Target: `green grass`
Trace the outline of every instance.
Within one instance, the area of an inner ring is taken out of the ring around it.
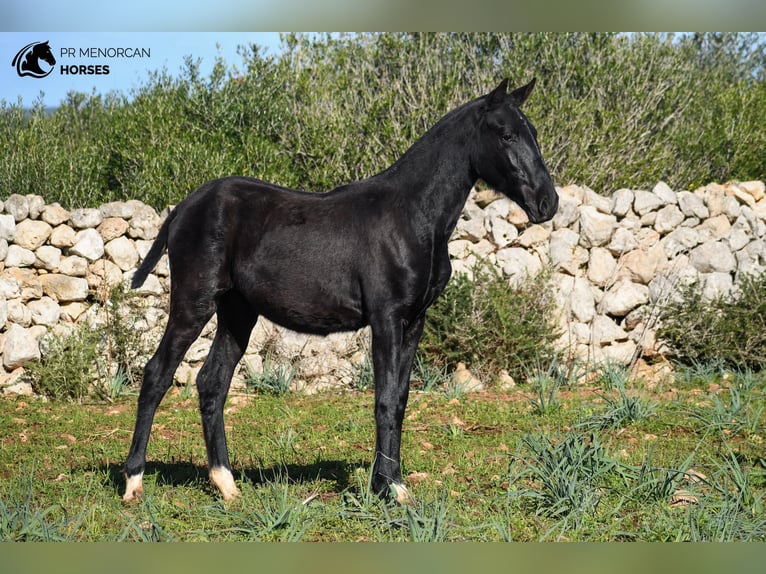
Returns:
[[[452,398],[440,390],[411,394],[403,438],[403,468],[416,502],[410,508],[382,502],[368,490],[373,451],[372,390],[313,396],[262,393],[230,396],[225,410],[233,469],[243,497],[225,504],[208,483],[197,403],[177,387],[158,409],[149,449],[143,501],[129,505],[121,504],[121,467],[129,446],[135,411],[135,397],[118,395],[110,404],[50,403],[28,398],[0,400],[0,537],[4,540],[133,541],[460,541],[544,541],[713,541],[766,540],[763,506],[766,484],[764,452],[763,374],[731,375],[729,384],[741,394],[738,414],[747,425],[722,424],[712,379],[681,380],[669,390],[651,390],[642,380],[628,379],[629,395],[653,406],[650,417],[625,418],[620,425],[582,424],[619,407],[620,393],[600,387],[560,386],[555,397],[558,407],[540,414],[533,404],[537,391],[530,383],[507,393],[471,393]],[[672,502],[680,490],[697,503]]]

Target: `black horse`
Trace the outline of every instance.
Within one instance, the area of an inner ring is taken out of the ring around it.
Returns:
[[[480,178],[518,203],[533,223],[552,219],[558,207],[558,196],[537,144],[535,128],[520,109],[534,87],[534,82],[508,93],[506,79],[496,89],[449,112],[423,136],[395,163],[381,174],[322,193],[301,192],[245,177],[229,177],[205,183],[173,209],[132,281],[133,288],[141,285],[167,246],[171,272],[169,322],[156,352],[146,366],[131,449],[124,468],[126,480],[125,502],[141,495],[146,449],[154,414],[183,356],[212,315],[217,313],[217,331],[210,352],[196,379],[211,481],[227,500],[239,494],[231,472],[224,429],[223,408],[233,373],[246,348],[258,315],[295,331],[324,335],[371,326],[375,388],[376,451],[371,486],[381,497],[390,494],[403,503],[409,499],[400,470],[400,441],[413,360],[424,325],[426,310],[439,297],[452,274],[447,245],[472,186]]]
[[[20,50],[14,58],[12,65],[16,67],[18,75],[22,77],[27,76],[38,78],[42,78],[47,76],[53,71],[53,67],[46,71],[40,66],[40,60],[44,61],[51,66],[56,66],[56,61],[51,51],[48,40],[47,42],[34,42],[29,44]]]

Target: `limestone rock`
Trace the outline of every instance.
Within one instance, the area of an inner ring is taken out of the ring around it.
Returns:
[[[498,216],[490,219],[490,234],[493,241],[498,248],[502,248],[512,243],[518,236],[518,231],[516,227],[503,218]]]
[[[696,270],[702,273],[722,272],[727,273],[735,270],[737,265],[736,258],[731,252],[726,243],[719,241],[708,241],[692,249],[690,256],[690,262]]]
[[[466,239],[473,242],[476,242],[483,238],[486,234],[483,218],[477,217],[469,219],[461,217],[457,223],[453,237],[457,239]]]
[[[659,210],[654,225],[654,229],[659,233],[663,235],[672,231],[682,224],[685,218],[685,216],[677,205],[667,205]]]
[[[522,248],[505,248],[497,252],[496,256],[498,264],[506,275],[514,282],[522,281],[528,276],[534,276],[543,268],[539,258],[535,255]]]
[[[53,271],[57,269],[61,259],[61,250],[55,247],[48,245],[43,245],[36,250],[35,253],[36,259],[35,266],[49,271]]]
[[[580,206],[580,231],[581,239],[580,243],[586,248],[602,246],[608,243],[611,238],[616,226],[616,217],[598,212],[594,206]]]
[[[615,280],[617,263],[608,249],[597,247],[591,250],[588,265],[587,278],[596,286],[603,287]]]
[[[469,370],[464,363],[460,362],[457,365],[452,377],[452,383],[456,388],[460,389],[464,392],[477,392],[484,391],[485,387],[482,381]]]
[[[0,214],[0,239],[3,239],[7,241],[13,241],[14,239],[16,228],[16,223],[14,217],[10,214]]]
[[[40,276],[43,292],[49,297],[58,302],[84,301],[88,295],[88,284],[85,279],[77,277],[71,277],[60,274],[48,274]]]
[[[733,279],[730,273],[714,272],[702,274],[703,296],[709,300],[713,300],[727,296],[731,293],[734,285]]]
[[[667,257],[674,258],[681,253],[688,251],[700,243],[701,239],[700,233],[695,228],[685,227],[678,227],[663,238],[661,243]]]
[[[76,233],[72,228],[67,225],[60,225],[53,229],[50,238],[50,244],[58,248],[65,249],[73,246],[76,241]]]
[[[731,226],[729,218],[726,214],[720,214],[716,216],[710,217],[697,227],[698,232],[700,233],[701,241],[715,241],[727,237],[731,230]]]
[[[629,189],[619,189],[613,194],[612,199],[611,213],[619,217],[625,217],[631,210],[635,196],[634,191]]]
[[[22,366],[30,361],[40,359],[40,351],[37,339],[26,329],[13,323],[6,333],[3,354],[3,366],[8,370],[12,370]]]
[[[709,215],[709,211],[701,197],[693,193],[686,191],[682,191],[677,194],[678,205],[683,214],[688,217],[695,217],[699,219],[706,219]]]
[[[61,259],[59,263],[59,272],[64,275],[75,277],[86,277],[88,270],[88,260],[82,257],[73,255]]]
[[[528,227],[521,235],[518,239],[518,244],[526,248],[545,242],[550,236],[550,232],[542,225],[535,224]]]
[[[70,213],[56,202],[43,208],[41,215],[41,219],[53,227],[56,227],[67,222],[70,218]]]
[[[640,216],[642,216],[648,213],[656,210],[663,206],[665,203],[661,197],[654,193],[642,190],[636,190],[633,204],[634,211]]]
[[[762,181],[749,181],[747,182],[740,182],[738,185],[739,188],[745,192],[751,195],[756,202],[760,201],[766,197],[766,184]]]
[[[52,299],[46,296],[28,303],[27,306],[31,313],[32,323],[36,325],[43,325],[52,327],[57,324],[60,318],[61,312],[59,305]]]
[[[652,191],[653,194],[660,198],[660,199],[665,205],[676,204],[677,202],[677,197],[675,192],[663,181],[659,181],[655,186]]]
[[[580,237],[578,233],[568,228],[561,228],[552,232],[550,236],[549,250],[551,263],[555,270],[563,270],[571,275],[575,275],[580,266],[587,261],[587,251],[579,245],[579,241]]]
[[[5,266],[10,268],[13,267],[29,267],[35,264],[36,258],[34,252],[33,252],[18,245],[13,244],[9,245],[5,259]]]
[[[33,251],[42,246],[51,234],[52,230],[51,226],[43,221],[27,219],[17,223],[14,241],[15,244],[28,250]]]
[[[135,212],[135,208],[134,205],[126,202],[111,202],[100,206],[99,210],[104,218],[120,218],[126,220],[132,218]]]
[[[635,283],[629,280],[623,279],[611,287],[605,294],[601,304],[604,311],[610,315],[618,317],[623,317],[638,306],[645,304],[649,301],[649,290],[647,286]]]
[[[611,215],[612,200],[597,193],[588,187],[583,187],[583,201],[584,205],[595,207],[597,211],[604,214]]]
[[[4,202],[4,208],[7,213],[10,214],[17,223],[27,218],[29,214],[29,207],[28,200],[26,197],[19,194],[11,194]]]
[[[156,237],[162,222],[161,219],[151,207],[145,205],[132,203],[134,210],[134,214],[129,223],[128,235],[132,238],[137,239],[144,239],[148,240]]]
[[[123,235],[127,232],[129,225],[124,219],[113,217],[108,217],[103,220],[97,229],[103,240],[106,243],[115,239]]]
[[[619,227],[614,233],[608,246],[609,251],[614,255],[618,256],[636,249],[639,247],[639,243],[634,232],[623,227]]]
[[[105,245],[104,250],[107,256],[123,271],[127,271],[136,267],[139,257],[137,252],[132,242],[126,236],[120,236]]]
[[[102,238],[96,229],[88,228],[76,233],[76,243],[70,249],[70,253],[81,256],[93,262],[101,258],[104,254],[104,243]],[[100,218],[100,212],[96,211]]]
[[[105,287],[110,288],[115,286],[121,283],[123,279],[123,274],[121,269],[113,262],[105,259],[101,259],[89,265],[87,277],[88,285],[90,289],[98,291]]]
[[[604,361],[615,363],[621,365],[629,365],[635,354],[637,347],[636,343],[631,340],[621,342],[613,343],[600,350]]]
[[[588,280],[582,277],[575,277],[573,287],[570,298],[572,313],[577,320],[583,323],[587,323],[591,321],[595,314],[595,300],[593,296],[592,290]]]
[[[70,214],[70,220],[73,227],[80,230],[84,229],[95,228],[102,222],[103,217],[99,209],[89,208],[74,209]]]
[[[627,332],[619,326],[616,322],[606,315],[598,315],[594,317],[591,330],[592,341],[595,345],[602,346],[610,344],[616,341],[622,341],[627,340],[628,336]]]
[[[571,226],[578,220],[579,216],[578,208],[581,204],[581,202],[573,198],[564,195],[560,195],[559,200],[559,207],[557,212],[552,221],[554,230],[569,228]]]
[[[11,299],[7,301],[7,320],[12,323],[26,328],[31,326],[32,322],[31,312],[21,299]]]

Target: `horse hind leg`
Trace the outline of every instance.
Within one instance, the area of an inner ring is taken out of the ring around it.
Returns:
[[[199,335],[202,329],[214,312],[213,300],[207,306],[198,304],[193,306],[172,303],[165,332],[156,352],[146,365],[141,390],[139,395],[136,422],[130,450],[124,468],[126,487],[122,501],[129,502],[142,496],[142,480],[145,467],[146,451],[152,424],[156,409],[172,383],[174,373],[189,347]]]
[[[228,452],[223,416],[224,405],[234,371],[247,347],[251,331],[255,324],[257,317],[245,300],[236,292],[227,292],[219,301],[217,313],[218,323],[216,335],[207,358],[196,379],[205,441],[207,450],[209,475],[212,483],[220,492],[224,500],[231,500],[240,494],[232,475]]]

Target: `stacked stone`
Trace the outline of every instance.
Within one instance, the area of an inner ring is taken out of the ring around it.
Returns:
[[[742,275],[766,272],[766,195],[762,181],[703,186],[693,191],[674,191],[661,181],[651,191],[620,189],[607,198],[586,187],[570,185],[559,189],[560,207],[555,219],[542,225],[530,225],[523,211],[511,201],[488,190],[471,194],[449,244],[454,271],[470,273],[479,257],[499,267],[512,285],[546,268],[552,269],[562,333],[559,345],[573,357],[594,364],[609,360],[625,365],[639,355],[650,356],[663,350],[655,335],[657,311],[686,282],[699,279],[708,298],[730,293]],[[11,195],[0,206],[0,388],[13,390],[24,363],[41,358],[41,340],[47,332],[59,333],[76,322],[95,319],[98,294],[105,295],[105,288],[129,279],[148,251],[165,215],[138,201],[108,203],[98,208],[67,210],[56,204],[47,205],[40,196]],[[305,389],[348,385],[353,367],[364,358],[370,334],[366,331],[321,338],[295,334],[262,320],[255,329],[244,363],[258,372],[266,353],[276,353],[276,360],[289,361],[296,367],[295,387]],[[143,328],[157,341],[165,325],[169,272],[165,256],[138,292],[150,298]],[[214,319],[188,353],[176,377],[182,384],[195,376],[210,348],[215,325]]]
[[[47,206],[40,196],[15,194],[0,202],[0,342],[1,364],[6,373],[18,373],[17,369],[29,361],[40,358],[40,341],[47,332],[59,333],[71,325],[86,318],[93,302],[92,293],[102,291],[105,286],[115,285],[132,275],[140,259],[148,250],[162,220],[152,208],[138,201],[118,202],[106,204],[97,209],[79,209],[68,211],[56,203]],[[158,267],[142,289],[145,294],[161,295],[166,290],[159,278],[168,276],[168,268],[166,262]]]
[[[574,358],[595,364],[610,361],[626,365],[639,356],[651,356],[663,350],[656,338],[658,309],[687,282],[700,280],[707,298],[730,294],[742,274],[758,274],[766,271],[766,204],[763,181],[725,184],[713,184],[691,191],[674,191],[661,181],[651,191],[620,189],[607,198],[584,186],[559,187],[560,209],[552,221],[542,225],[528,225],[522,211],[508,200],[486,192],[478,194],[476,204],[466,208],[449,249],[457,259],[454,268],[468,271],[477,257],[487,257],[514,282],[545,267],[552,267],[563,335],[558,344]]]

